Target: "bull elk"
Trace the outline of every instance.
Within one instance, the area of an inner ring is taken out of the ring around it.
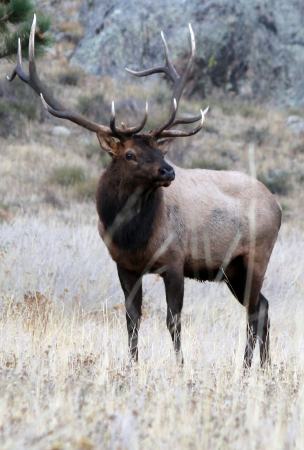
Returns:
[[[172,64],[163,32],[162,37],[166,61],[165,65],[138,72],[126,70],[136,76],[141,77],[164,72],[174,84],[169,116],[164,124],[146,134],[139,134],[147,121],[148,107],[140,125],[128,128],[123,123],[120,129],[115,122],[115,111],[113,102],[109,127],[94,123],[68,110],[51,96],[37,75],[34,52],[35,16],[30,33],[29,53],[29,76],[23,69],[19,39],[18,63],[8,81],[12,81],[17,75],[39,95],[47,111],[58,118],[67,119],[97,134],[100,145],[113,158],[101,176],[97,187],[96,202],[99,219],[98,230],[116,264],[120,281],[125,297],[129,349],[133,359],[138,361],[138,336],[140,324],[142,301],[142,277],[147,273],[158,273],[164,280],[167,305],[167,326],[171,335],[178,361],[183,362],[181,346],[181,316],[184,292],[184,278],[225,282],[234,296],[247,310],[247,339],[244,358],[244,367],[250,367],[257,338],[260,345],[260,361],[262,366],[270,362],[268,301],[261,292],[262,283],[281,223],[281,208],[275,198],[263,184],[244,173],[229,171],[219,171],[179,168],[165,161],[164,156],[175,138],[195,135],[201,130],[207,110],[191,118],[177,117],[179,101],[194,60],[195,40],[190,24],[191,52],[184,74],[180,77]],[[192,131],[171,130],[175,125],[199,122]]]

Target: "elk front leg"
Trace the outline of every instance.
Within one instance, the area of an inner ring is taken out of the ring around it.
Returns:
[[[167,326],[172,338],[175,353],[176,353],[177,362],[182,365],[184,362],[181,347],[181,312],[183,304],[184,288],[184,277],[183,272],[179,271],[169,271],[165,272],[164,279],[166,293],[167,309]]]
[[[128,335],[128,342],[131,359],[137,362],[138,360],[138,335],[140,324],[142,300],[142,282],[141,277],[137,274],[121,267],[117,266],[118,273],[121,285],[125,296],[126,316]]]

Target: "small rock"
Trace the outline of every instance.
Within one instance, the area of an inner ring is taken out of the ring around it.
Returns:
[[[54,136],[62,136],[69,137],[71,135],[71,131],[67,128],[63,126],[56,126],[52,128],[51,134]]]
[[[291,115],[290,117],[289,115],[285,122],[287,126],[291,131],[291,132],[300,137],[304,137],[304,119],[299,116],[295,115]]]

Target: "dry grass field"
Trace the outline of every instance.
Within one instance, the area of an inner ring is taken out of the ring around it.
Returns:
[[[272,368],[264,372],[260,371],[257,353],[249,376],[242,375],[242,361],[245,342],[245,310],[235,301],[225,285],[187,281],[183,314],[183,344],[185,363],[183,371],[176,366],[170,337],[165,325],[166,310],[163,284],[155,275],[144,278],[144,308],[139,347],[140,362],[131,366],[128,359],[124,307],[115,267],[97,234],[93,208],[88,207],[69,213],[69,224],[66,216],[52,216],[45,210],[36,215],[19,216],[12,221],[1,224],[0,245],[1,270],[0,277],[1,307],[0,336],[0,445],[3,449],[61,449],[220,448],[277,449],[304,448],[303,413],[304,342],[303,338],[304,306],[303,258],[304,248],[303,232],[290,224],[284,224],[270,263],[263,290],[270,301]]]
[[[263,292],[270,302],[272,368],[261,372],[257,352],[249,375],[243,376],[242,366],[246,322],[245,311],[232,296],[225,285],[186,281],[182,335],[185,364],[183,370],[176,366],[170,336],[165,326],[166,306],[163,282],[156,276],[146,276],[144,283],[143,317],[140,335],[138,364],[129,364],[124,304],[115,266],[97,233],[94,193],[98,177],[108,161],[93,135],[73,125],[48,116],[28,88],[16,80],[10,85],[1,82],[0,115],[0,449],[7,449],[203,449],[304,449],[304,261],[304,141],[286,126],[286,117],[296,114],[303,117],[303,111],[277,111],[266,106],[238,103],[237,99],[208,99],[211,106],[202,133],[175,143],[167,158],[179,165],[224,170],[229,169],[249,172],[248,147],[251,142],[255,144],[255,162],[257,175],[275,193],[283,208],[283,224],[267,271]],[[116,100],[118,120],[129,117],[130,125],[140,117],[147,98],[150,106],[149,130],[166,116],[170,97],[170,88],[163,80],[156,88],[141,80],[137,87],[116,85],[112,80],[90,77],[68,66],[68,56],[75,43],[57,42],[45,59],[38,61],[38,71],[60,100],[73,110],[107,125],[110,115],[110,100]],[[196,113],[208,103],[195,98],[181,102],[181,113]],[[0,72],[1,80],[11,72],[13,64],[1,61]],[[70,137],[54,135],[56,125],[64,125],[70,132]],[[73,29],[73,23],[61,22],[61,31]]]

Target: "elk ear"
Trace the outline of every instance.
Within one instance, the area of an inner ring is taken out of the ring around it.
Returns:
[[[161,151],[162,150],[163,155],[165,155],[173,143],[175,138],[173,137],[170,138],[158,141],[158,147]]]
[[[97,133],[97,137],[102,148],[109,153],[109,154],[112,158],[116,156],[118,148],[118,145],[112,137],[108,134],[100,131],[100,132]]]

